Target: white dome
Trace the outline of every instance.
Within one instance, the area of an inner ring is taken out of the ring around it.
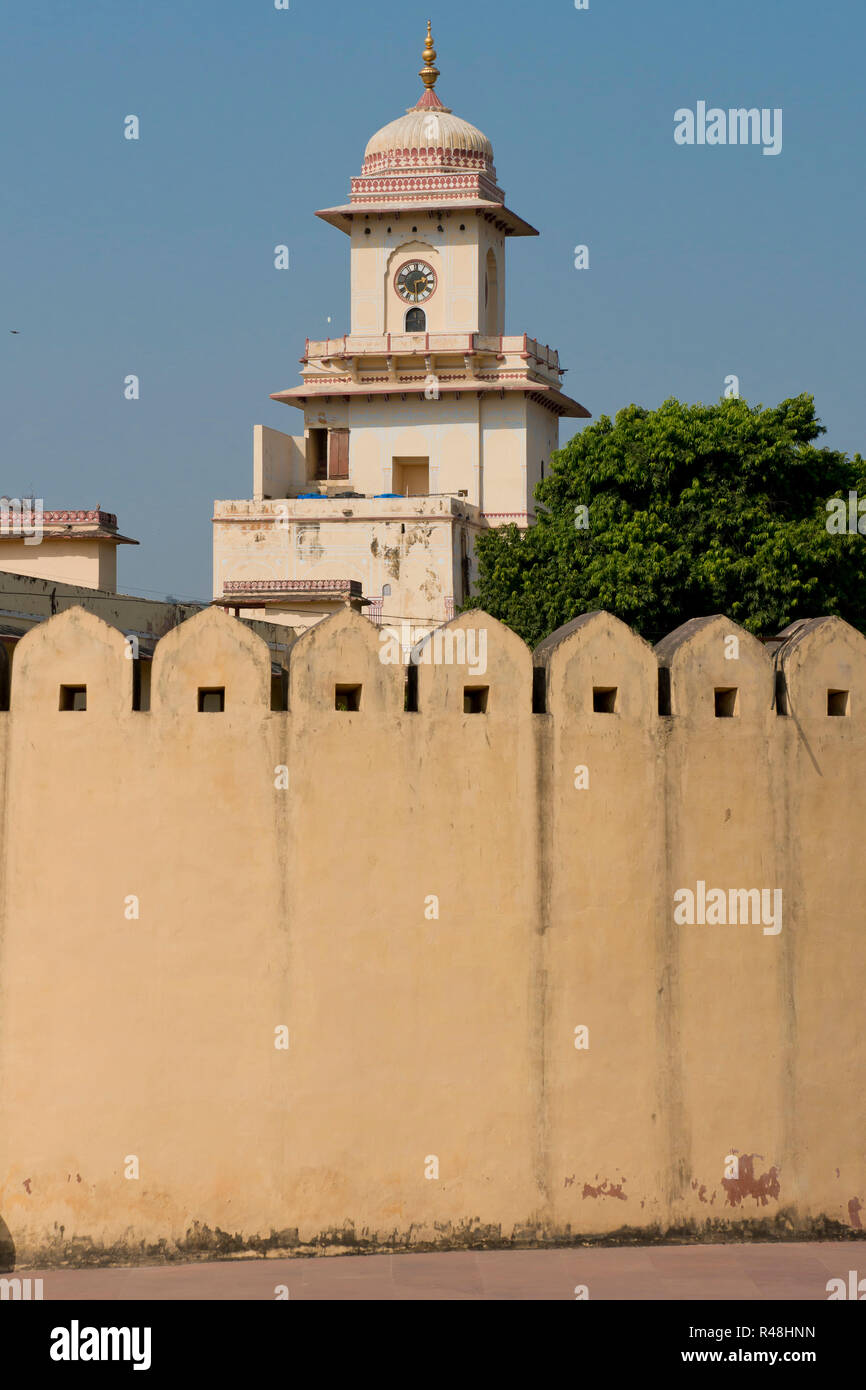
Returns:
[[[367,144],[361,176],[352,180],[352,203],[411,201],[429,202],[439,197],[501,201],[505,195],[497,188],[492,145],[480,130],[455,115],[441,100],[434,89],[439,73],[434,64],[436,54],[428,21],[427,40],[422,56],[424,65],[420,73],[425,89],[414,107],[376,132]]]
[[[364,172],[403,167],[408,163],[424,162],[446,168],[453,164],[458,167],[465,167],[467,163],[490,167],[494,164],[492,144],[480,130],[448,111],[414,108],[405,115],[389,123],[371,138],[365,151]]]

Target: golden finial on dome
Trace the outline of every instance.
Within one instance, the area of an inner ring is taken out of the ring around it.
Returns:
[[[422,56],[425,65],[419,73],[427,89],[432,91],[440,73],[434,65],[437,54],[433,45],[432,30],[432,22],[428,20],[426,44]]]

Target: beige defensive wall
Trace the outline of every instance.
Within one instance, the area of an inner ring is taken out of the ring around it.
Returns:
[[[216,608],[189,618],[157,643],[148,712],[135,710],[123,634],[83,609],[71,609],[24,635],[14,653],[9,710],[0,714],[0,1242],[9,1265],[466,1244],[860,1233],[866,1191],[865,866],[859,845],[866,806],[866,639],[834,617],[798,625],[773,653],[723,616],[692,621],[653,649],[607,613],[586,614],[534,652],[483,612],[462,615],[407,688],[407,668],[383,662],[379,632],[348,610],[312,628],[289,653],[288,710],[272,709],[271,655],[262,639]],[[747,923],[689,922],[686,891],[716,907],[774,905]],[[61,709],[61,687],[86,687],[86,710]],[[200,690],[224,690],[224,712],[199,712]],[[460,665],[457,634],[474,635],[475,669]]]

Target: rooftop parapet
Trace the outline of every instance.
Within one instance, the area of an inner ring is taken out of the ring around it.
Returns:
[[[581,616],[548,637],[533,654],[513,632],[481,610],[468,612],[428,634],[408,657],[398,641],[349,606],[316,625],[290,647],[288,710],[315,707],[332,713],[336,688],[360,692],[356,713],[398,711],[423,716],[477,714],[520,718],[533,713],[616,740],[618,730],[628,725],[661,731],[669,718],[688,736],[694,730],[729,738],[738,725],[766,736],[807,720],[833,738],[844,727],[851,737],[866,719],[866,638],[839,618],[810,619],[785,639],[775,662],[758,640],[722,615],[693,620],[652,648],[616,618],[602,611]],[[64,709],[61,690],[88,686],[87,712],[111,712],[113,717],[132,709],[132,666],[124,633],[78,606],[40,623],[21,638],[12,659],[11,708],[39,707],[47,716]],[[165,672],[162,696],[154,702],[154,712],[174,707],[196,713],[193,690],[224,688],[226,710],[236,704],[231,692],[239,681],[243,706],[272,709],[271,656],[266,641],[218,606],[190,616],[156,643],[152,673]]]
[[[293,519],[301,521],[321,520],[336,521],[345,520],[393,521],[416,520],[420,518],[458,518],[481,521],[482,514],[477,506],[455,493],[431,494],[409,497],[381,496],[342,496],[337,493],[329,495],[323,493],[314,496],[279,499],[232,499],[215,501],[213,520],[223,522],[277,522]]]

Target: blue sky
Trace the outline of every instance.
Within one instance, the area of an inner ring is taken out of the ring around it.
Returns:
[[[672,394],[687,402],[717,400],[730,373],[749,402],[771,404],[805,390],[813,392],[832,446],[852,452],[866,448],[862,337],[866,312],[863,52],[866,44],[864,8],[835,0],[741,0],[699,5],[691,0],[592,0],[586,12],[567,0],[490,4],[294,1],[282,12],[270,0],[6,0],[1,20],[0,100],[3,140],[0,304],[0,490],[13,497],[32,491],[53,507],[103,505],[143,544],[118,556],[121,589],[209,598],[212,500],[250,495],[253,423],[299,432],[301,413],[268,401],[269,393],[295,384],[305,337],[340,333],[348,327],[348,239],[313,216],[314,209],[344,202],[370,134],[417,101],[426,18],[433,18],[443,101],[490,136],[508,205],[543,234],[509,244],[507,327],[559,348],[567,389],[597,417],[633,402],[652,408]],[[752,147],[676,146],[674,111],[707,104],[783,109],[783,150],[777,158]],[[142,122],[139,142],[123,139],[123,118],[133,112]],[[140,376],[141,400],[123,400],[126,374]],[[290,246],[291,270],[274,270],[273,247]],[[573,269],[577,244],[590,246],[590,269]]]

